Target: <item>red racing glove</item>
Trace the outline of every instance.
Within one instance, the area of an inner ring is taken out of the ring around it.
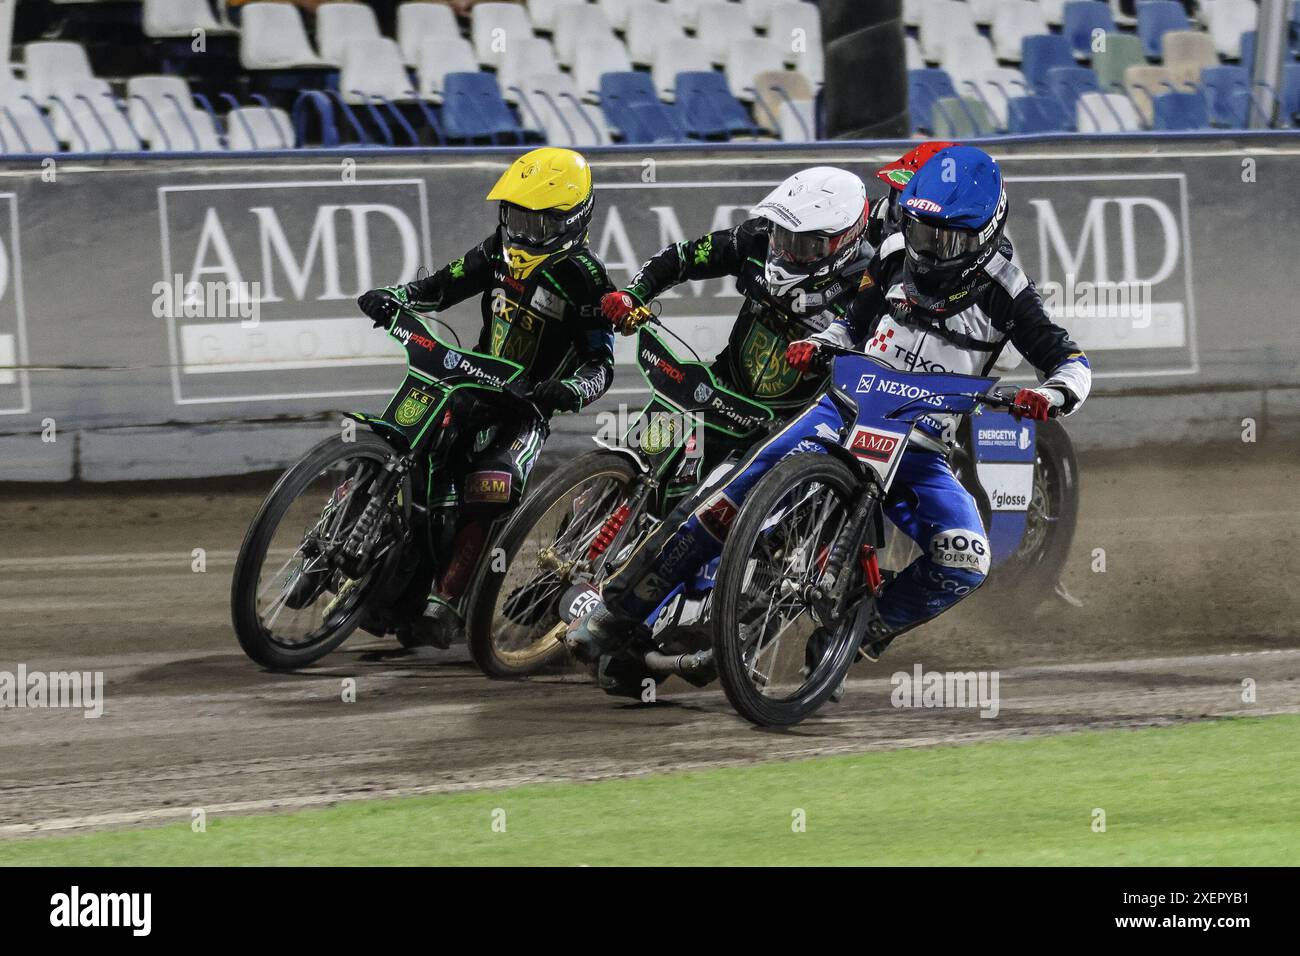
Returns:
[[[616,329],[624,334],[629,334],[636,326],[629,318],[641,305],[630,293],[623,291],[614,291],[604,295],[601,300],[601,310],[603,315]]]
[[[1051,411],[1055,406],[1049,397],[1042,392],[1035,389],[1022,388],[1017,393],[1014,399],[1014,404],[1010,410],[1017,419],[1025,417],[1035,421],[1045,421],[1049,418]]]
[[[817,342],[805,339],[789,343],[786,354],[786,360],[790,367],[801,373],[809,371],[813,366],[819,347]]]

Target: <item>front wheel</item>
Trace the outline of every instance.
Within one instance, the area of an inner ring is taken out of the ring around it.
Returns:
[[[829,455],[808,453],[792,457],[774,467],[750,492],[729,534],[721,558],[713,607],[713,644],[719,676],[728,700],[742,717],[760,726],[790,726],[815,712],[839,688],[857,654],[852,602],[842,619],[828,621],[815,595],[827,568],[829,554],[864,490],[848,466]],[[856,541],[842,573],[858,578]],[[860,598],[870,600],[859,583]]]
[[[560,620],[558,602],[585,563],[589,549],[611,514],[624,502],[638,472],[627,456],[606,451],[588,453],[559,467],[529,495],[510,518],[497,541],[492,556],[469,598],[469,647],[474,660],[487,675],[498,678],[521,678],[537,672],[564,657],[563,635],[566,625]]]
[[[278,480],[253,521],[240,548],[232,584],[232,622],[241,647],[252,661],[273,670],[289,670],[309,665],[339,646],[358,625],[369,595],[396,567],[409,525],[409,496],[404,484],[388,491],[378,513],[377,540],[361,568],[340,560],[340,550],[369,504],[375,484],[394,452],[379,436],[366,433],[349,442],[334,437],[316,446]]]

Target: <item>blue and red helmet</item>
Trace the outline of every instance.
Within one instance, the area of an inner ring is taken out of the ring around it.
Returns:
[[[898,199],[906,250],[904,289],[914,307],[940,315],[968,306],[970,294],[987,280],[980,272],[997,250],[1006,225],[1008,202],[1000,170],[995,160],[978,147],[950,146],[931,157],[910,180]]]

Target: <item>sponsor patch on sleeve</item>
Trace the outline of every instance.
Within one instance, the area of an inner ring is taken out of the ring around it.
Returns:
[[[465,502],[482,503],[506,503],[510,499],[512,475],[505,471],[479,471],[467,476],[464,497]]]

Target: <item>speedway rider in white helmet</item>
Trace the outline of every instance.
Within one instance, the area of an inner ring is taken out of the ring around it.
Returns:
[[[713,373],[729,388],[772,407],[779,422],[801,410],[822,388],[825,374],[800,372],[786,361],[787,344],[809,337],[844,316],[874,251],[864,240],[867,206],[865,186],[859,177],[842,169],[816,166],[788,178],[755,208],[755,217],[732,228],[668,246],[645,263],[627,290],[607,294],[602,301],[603,314],[624,334],[632,334],[652,299],[681,282],[732,276],[745,299],[725,347],[712,364]],[[686,481],[674,489],[681,498],[670,516],[604,584],[601,605],[572,627],[568,640],[579,656],[594,662],[637,634],[639,623],[679,584],[720,553],[726,529],[756,479],[786,451],[778,431],[746,447],[711,434]],[[612,674],[605,668],[606,689],[639,691],[639,674]],[[716,466],[740,459],[729,471]]]

